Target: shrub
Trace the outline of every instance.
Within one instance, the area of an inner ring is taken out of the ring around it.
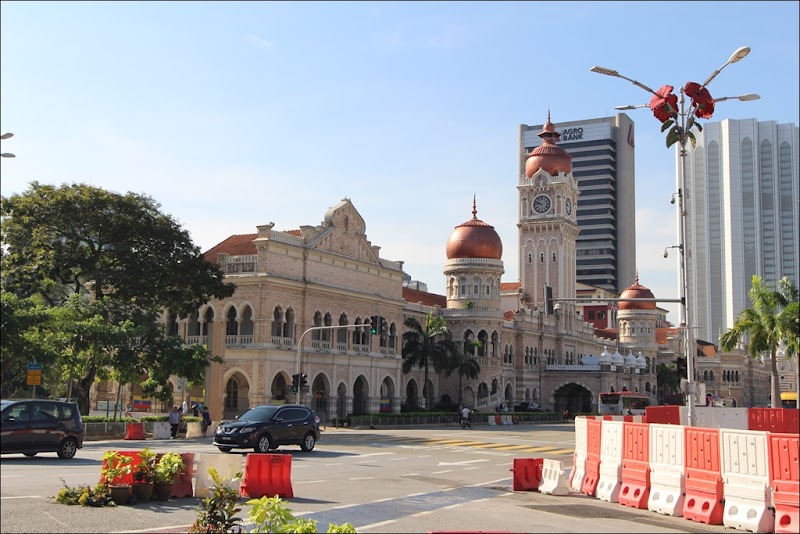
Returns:
[[[93,507],[116,506],[116,504],[110,497],[108,487],[105,483],[100,483],[92,487],[88,485],[82,485],[73,488],[66,485],[65,481],[61,479],[63,487],[55,497],[55,502],[59,504],[89,506]]]
[[[272,498],[265,496],[259,499],[252,499],[246,503],[251,507],[248,514],[250,520],[256,526],[249,532],[256,533],[288,532],[299,533],[317,533],[317,521],[304,518],[295,519],[281,498],[277,496]],[[352,524],[347,523],[340,525],[329,524],[328,533],[356,533]]]
[[[237,507],[239,495],[238,491],[228,486],[225,480],[220,477],[214,468],[210,467],[209,472],[214,483],[210,489],[211,495],[203,499],[198,518],[189,530],[189,534],[220,532],[224,533],[237,531],[241,532],[241,519],[235,516],[242,509]],[[230,482],[238,480],[243,475],[237,472]]]

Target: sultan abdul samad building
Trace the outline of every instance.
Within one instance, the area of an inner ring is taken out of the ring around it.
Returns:
[[[418,290],[403,272],[403,262],[385,259],[367,237],[366,223],[348,198],[328,209],[321,224],[288,231],[276,231],[273,224],[258,226],[256,233],[231,236],[205,253],[205,260],[218,263],[237,290],[228,300],[209,302],[187,318],[165,318],[170,329],[189,343],[204,343],[225,362],[211,365],[205,387],[187,392],[193,401],[206,399],[214,420],[233,417],[256,403],[295,402],[291,386],[298,356],[309,387],[300,393],[300,401],[313,407],[322,418],[424,407],[424,389],[429,387],[435,404],[444,396],[487,411],[500,403],[537,402],[546,410],[595,411],[599,391],[625,390],[648,393],[656,404],[656,363],[676,361],[680,333],[665,322],[665,311],[646,301],[580,305],[566,299],[590,296],[617,297],[592,286],[576,287],[576,213],[579,191],[569,155],[557,145],[560,136],[548,119],[539,135],[544,142],[527,156],[524,173],[518,177],[519,281],[503,282],[502,242],[492,226],[478,218],[474,198],[471,218],[455,227],[446,244],[446,296]],[[481,368],[478,380],[462,379],[455,373],[448,377],[431,372],[426,385],[423,370],[402,373],[402,336],[405,316],[416,316],[422,323],[429,311],[444,317],[457,345],[476,359]],[[655,298],[637,279],[620,298]],[[544,299],[545,284],[551,288],[556,310],[548,315]],[[312,326],[361,325],[354,328],[304,332]],[[371,316],[382,317],[380,335],[370,335]],[[744,389],[748,374],[742,368],[740,384],[737,371],[735,388]]]

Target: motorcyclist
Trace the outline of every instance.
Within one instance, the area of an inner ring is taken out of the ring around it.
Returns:
[[[466,406],[464,406],[461,410],[460,414],[461,416],[461,420],[462,424],[466,424],[469,425],[470,423],[470,418],[471,410]]]

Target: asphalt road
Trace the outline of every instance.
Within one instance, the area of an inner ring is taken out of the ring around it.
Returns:
[[[710,526],[605,502],[576,492],[564,497],[512,491],[513,459],[541,457],[563,461],[566,469],[571,468],[574,439],[573,425],[559,423],[493,427],[477,426],[472,430],[462,430],[457,426],[360,430],[327,428],[313,453],[302,453],[296,446],[278,450],[279,454],[292,454],[291,480],[295,497],[286,500],[294,515],[317,520],[320,533],[327,530],[328,523],[352,523],[358,532],[724,532],[723,526]],[[4,455],[0,461],[0,532],[186,532],[199,513],[199,499],[189,498],[112,508],[88,508],[55,504],[53,498],[64,483],[73,486],[98,483],[102,454],[108,450],[136,450],[149,446],[157,452],[173,451],[200,454],[223,454],[212,447],[210,438],[185,440],[109,441],[87,442],[72,461],[59,460],[55,454],[41,454],[31,459],[20,455]],[[248,508],[241,499],[242,517],[246,520]]]

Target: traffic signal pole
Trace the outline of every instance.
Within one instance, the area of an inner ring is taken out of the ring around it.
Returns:
[[[309,332],[323,330],[347,329],[364,328],[370,328],[369,322],[364,324],[356,325],[345,325],[327,326],[311,327],[305,330],[297,342],[296,357],[296,376],[300,377],[302,376],[301,367],[301,363],[302,345],[303,339]],[[298,387],[295,395],[296,397],[295,402],[299,405],[301,389],[298,382]]]

